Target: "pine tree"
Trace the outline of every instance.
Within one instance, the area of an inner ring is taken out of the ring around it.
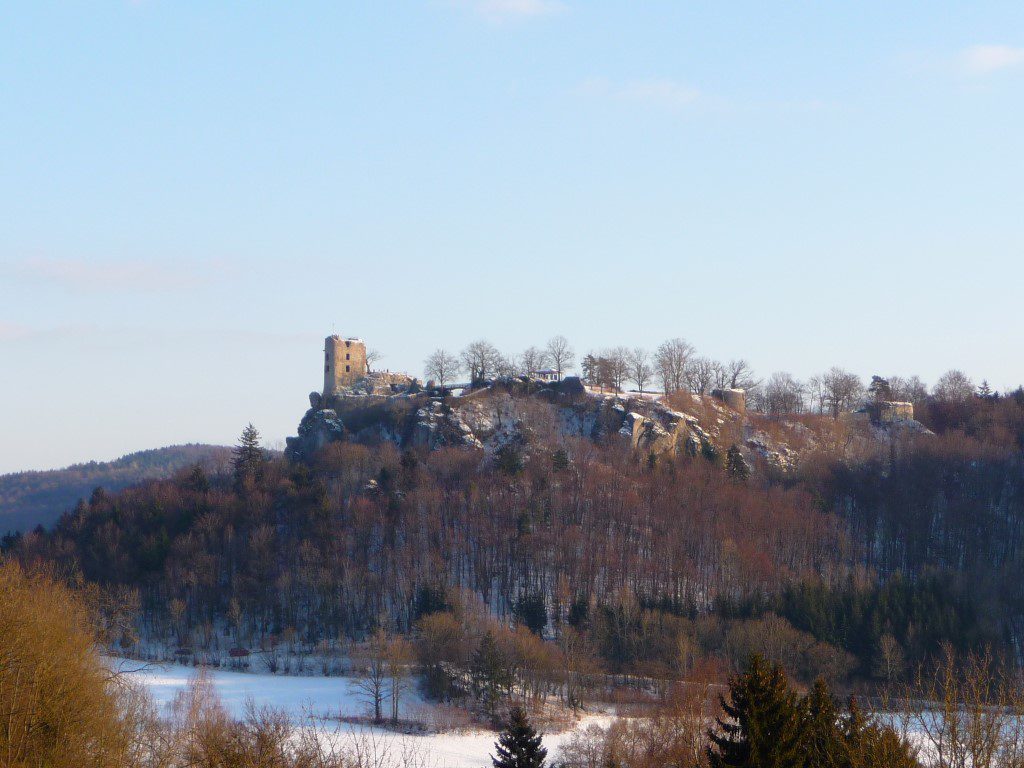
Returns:
[[[542,746],[542,735],[537,733],[530,723],[523,708],[517,705],[511,708],[508,723],[495,745],[496,756],[491,757],[494,768],[544,768],[547,749]]]
[[[878,401],[888,401],[893,399],[893,394],[890,382],[886,379],[877,375],[873,375],[870,385],[868,387],[868,392]]]
[[[188,478],[185,483],[186,487],[198,493],[204,493],[210,490],[210,486],[208,478],[201,465],[197,464],[192,467],[189,473]]]
[[[511,685],[511,678],[505,658],[498,647],[492,632],[487,631],[481,639],[479,646],[474,652],[471,660],[470,673],[474,695],[480,700],[484,711],[489,717],[494,717],[499,703],[504,693]]]
[[[240,485],[247,479],[258,480],[262,477],[264,465],[266,458],[260,444],[260,434],[253,424],[249,423],[240,436],[239,443],[233,450],[232,463],[236,485]]]
[[[842,719],[840,726],[844,746],[849,762],[845,764],[851,768],[920,768],[920,764],[917,760],[913,748],[890,727],[877,725],[864,715],[855,699],[851,697],[847,713]]]
[[[802,703],[801,710],[803,717],[804,768],[846,768],[851,765],[850,749],[840,726],[839,714],[826,683],[818,679]]]
[[[802,765],[802,732],[796,696],[790,689],[785,675],[779,666],[768,662],[759,655],[753,655],[745,673],[732,678],[729,683],[729,702],[720,696],[720,703],[726,717],[717,719],[717,729],[711,729],[708,734],[712,743],[708,750],[710,768],[794,768]]]
[[[738,446],[734,444],[728,450],[726,456],[726,472],[730,479],[738,481],[745,481],[749,478],[750,470]]]

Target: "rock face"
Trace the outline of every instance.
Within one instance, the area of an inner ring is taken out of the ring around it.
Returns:
[[[328,443],[344,440],[346,433],[344,425],[335,410],[317,408],[319,401],[307,411],[300,422],[297,437],[287,437],[285,454],[291,460],[296,461],[310,458],[318,450]],[[312,405],[315,398],[311,395],[310,400]]]
[[[691,455],[716,453],[715,442],[692,415],[676,411],[648,397],[588,393],[577,378],[571,377],[559,382],[542,382],[530,379],[499,380],[458,397],[441,398],[391,380],[367,384],[361,394],[353,386],[333,398],[310,398],[311,406],[300,423],[298,436],[288,440],[288,456],[295,460],[309,459],[320,447],[334,441],[347,440],[369,443],[389,441],[403,447],[429,448],[458,447],[479,449],[491,456],[510,444],[528,453],[530,445],[538,441],[549,444],[567,436],[621,444],[625,448],[647,455],[684,452]],[[385,396],[393,385],[401,391]]]
[[[600,394],[588,391],[576,377],[552,383],[528,378],[499,379],[463,391],[462,396],[443,396],[437,389],[422,390],[412,378],[398,374],[370,374],[332,397],[310,396],[310,407],[299,425],[298,436],[288,439],[287,456],[296,461],[309,460],[323,445],[342,440],[371,444],[390,442],[402,448],[459,448],[481,451],[484,459],[497,461],[511,449],[516,455],[527,458],[535,446],[546,451],[566,438],[587,439],[604,444],[618,445],[643,457],[685,455],[721,460],[731,451],[733,462],[741,458],[747,468],[789,475],[799,467],[802,456],[825,445],[835,446],[835,429],[841,427],[847,450],[888,450],[892,440],[905,435],[928,433],[900,403],[892,403],[877,420],[864,411],[840,422],[824,417],[820,424],[808,426],[797,419],[773,419],[745,412],[733,389],[711,398],[677,393],[667,402],[636,394]]]

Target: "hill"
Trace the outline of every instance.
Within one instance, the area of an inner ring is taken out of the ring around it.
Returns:
[[[895,649],[907,670],[948,641],[958,648],[1013,649],[1024,635],[1024,479],[1024,392],[1001,398],[927,399],[915,405],[921,421],[882,425],[863,415],[784,414],[773,418],[682,392],[659,400],[529,383],[495,382],[455,396],[426,391],[313,399],[286,456],[258,457],[242,474],[185,472],[113,493],[98,493],[44,534],[5,540],[4,553],[25,563],[59,562],[137,605],[136,634],[122,639],[124,653],[146,657],[181,653],[214,664],[233,648],[284,649],[291,653],[364,638],[377,628],[420,637],[425,627],[478,639],[491,630],[510,644],[534,635],[548,649],[582,642],[588,665],[611,672],[670,677],[702,664],[736,670],[755,649],[780,659],[805,683],[820,675],[833,682],[878,679],[880,648]],[[437,669],[463,669],[473,649],[461,647]],[[446,697],[461,678],[443,673],[433,682]]]
[[[100,487],[109,492],[116,492],[146,480],[168,478],[183,468],[197,463],[213,467],[224,465],[230,455],[230,448],[200,444],[186,444],[135,452],[109,462],[92,461],[54,470],[30,471],[0,475],[0,531],[28,530],[38,525],[49,526],[81,499],[87,499],[95,488]]]

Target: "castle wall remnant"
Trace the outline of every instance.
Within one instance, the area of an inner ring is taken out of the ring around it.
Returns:
[[[726,404],[727,406],[740,413],[745,413],[745,390],[739,389],[726,388],[724,389],[716,389],[712,390],[712,396]]]
[[[366,347],[364,342],[357,338],[341,338],[337,334],[325,338],[324,390],[323,394],[324,398],[332,397],[342,389],[350,386],[367,375]]]
[[[913,403],[907,402],[878,400],[869,404],[867,408],[871,421],[875,423],[886,424],[914,420],[914,414]]]

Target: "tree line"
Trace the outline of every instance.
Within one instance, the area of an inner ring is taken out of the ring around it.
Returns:
[[[747,393],[747,405],[753,409],[772,416],[808,413],[829,414],[836,418],[873,400],[909,402],[918,406],[930,403],[957,404],[973,399],[999,399],[1002,395],[992,390],[986,379],[977,384],[965,373],[955,368],[944,373],[930,389],[918,376],[873,376],[867,385],[861,377],[837,365],[804,381],[786,372],[775,372],[763,380],[757,377],[747,360],[740,358],[725,362],[697,354],[695,347],[682,337],[665,341],[652,351],[642,347],[619,346],[588,352],[580,358],[578,368],[581,381],[593,388],[615,392],[625,391],[630,384],[640,393],[656,390],[665,395],[683,391],[705,396],[716,389],[744,389]],[[505,355],[485,339],[474,341],[458,354],[437,348],[424,362],[425,376],[443,390],[463,375],[468,375],[472,384],[503,377],[532,376],[547,368],[555,372],[559,378],[576,368],[576,354],[568,339],[558,334],[541,347],[531,346],[518,355]]]

